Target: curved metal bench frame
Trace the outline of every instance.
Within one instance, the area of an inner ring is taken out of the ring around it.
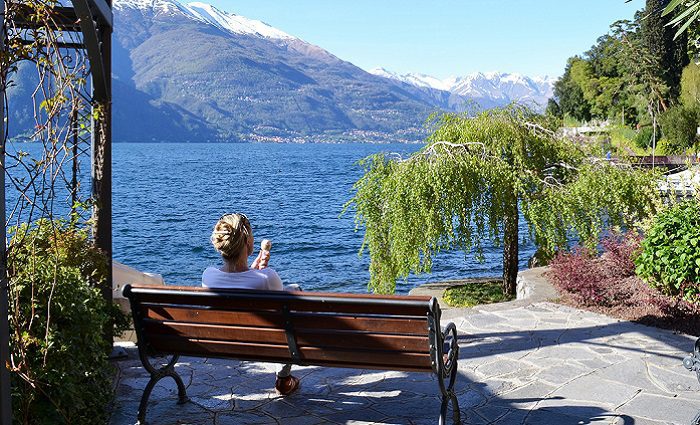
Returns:
[[[436,299],[432,298],[429,303],[428,310],[428,337],[432,371],[436,374],[441,395],[441,407],[438,425],[446,425],[448,405],[452,403],[452,415],[454,424],[462,424],[457,396],[454,390],[458,368],[459,349],[456,326],[452,323],[448,323],[443,330],[440,326],[441,311]],[[155,385],[163,378],[170,377],[175,381],[178,389],[178,404],[184,404],[189,401],[183,381],[174,368],[180,356],[175,353],[165,366],[156,367],[151,364],[148,357],[155,357],[158,353],[149,352],[148,341],[141,326],[141,319],[137,303],[132,302],[132,285],[126,285],[123,289],[124,296],[130,300],[134,322],[134,327],[137,335],[139,355],[141,362],[150,375],[150,379],[145,388],[140,401],[137,417],[139,425],[146,425],[146,415],[150,396]],[[290,363],[301,365],[308,365],[314,363],[301,361],[295,344],[289,344],[291,359]],[[288,339],[295,340],[293,328],[287,327]],[[283,309],[288,313],[288,306]]]
[[[696,373],[697,378],[700,383],[700,338],[698,338],[695,343],[693,352],[688,356],[683,359],[683,364],[685,368]],[[700,425],[700,411],[695,417],[691,425]]]

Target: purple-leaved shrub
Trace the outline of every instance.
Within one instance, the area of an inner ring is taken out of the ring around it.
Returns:
[[[628,232],[627,234],[609,236],[601,241],[602,254],[599,256],[584,248],[576,248],[570,252],[561,252],[553,259],[548,277],[561,294],[563,302],[574,306],[588,309],[620,318],[637,321],[650,325],[665,327],[692,334],[700,334],[700,307],[684,300],[679,296],[669,296],[649,286],[636,276],[634,260],[641,250],[641,237],[635,233]]]

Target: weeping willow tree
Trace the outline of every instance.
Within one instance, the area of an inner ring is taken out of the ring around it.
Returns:
[[[531,236],[541,250],[550,254],[576,240],[594,249],[602,231],[611,226],[628,227],[653,212],[658,202],[655,173],[612,165],[607,161],[592,161],[583,147],[558,138],[542,124],[542,118],[523,108],[511,107],[483,112],[472,118],[457,113],[433,117],[434,130],[425,147],[405,159],[382,153],[370,156],[361,161],[365,173],[354,186],[356,193],[347,205],[355,210],[356,227],[366,229],[361,253],[368,249],[370,256],[370,290],[379,293],[393,293],[397,279],[431,270],[434,256],[444,250],[461,250],[483,261],[483,243],[489,241],[503,248],[503,291],[514,295],[518,268],[518,245],[521,236]],[[529,235],[519,235],[518,223],[521,211],[529,226]]]

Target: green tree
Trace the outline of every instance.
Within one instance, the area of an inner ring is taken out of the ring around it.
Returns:
[[[580,57],[574,57],[569,60],[563,76],[555,85],[555,98],[563,114],[573,116],[579,119],[594,118],[605,119],[619,117],[626,123],[654,123],[657,116],[675,104],[680,93],[680,81],[683,68],[689,63],[688,42],[685,36],[674,40],[672,29],[665,25],[671,18],[662,16],[663,7],[669,2],[665,0],[648,0],[646,9],[635,14],[634,20],[621,20],[612,24],[609,33],[599,37],[596,43]]]
[[[674,38],[674,29],[668,25],[671,21],[670,16],[664,16],[664,9],[670,4],[669,0],[646,0],[645,17],[642,21],[642,34],[645,46],[651,56],[656,73],[670,90],[668,99],[671,103],[678,99],[682,69],[689,63],[687,47],[688,43],[687,34],[681,34]]]
[[[585,98],[582,88],[578,84],[573,78],[571,72],[574,65],[583,60],[578,57],[573,57],[568,60],[564,73],[561,78],[556,81],[554,85],[553,93],[560,110],[561,116],[569,116],[575,119],[583,121],[587,121],[591,119],[591,106]]]
[[[365,227],[363,250],[368,248],[370,256],[370,290],[387,294],[394,291],[396,279],[414,273],[430,271],[434,255],[443,250],[457,249],[482,255],[482,242],[488,239],[503,247],[503,292],[514,294],[518,267],[518,218],[521,211],[538,246],[548,253],[567,246],[571,235],[578,235],[580,241],[590,247],[596,246],[600,232],[608,226],[630,226],[636,220],[654,211],[657,196],[654,173],[612,166],[606,161],[592,163],[578,145],[557,138],[542,125],[542,118],[520,108],[513,107],[502,110],[490,110],[471,118],[463,115],[447,114],[434,118],[435,130],[425,147],[407,159],[397,159],[385,154],[372,155],[364,160],[365,174],[355,185],[356,194],[347,205],[355,207],[357,227]]]
[[[700,110],[697,106],[691,107],[680,105],[671,108],[667,111],[660,115],[659,120],[666,142],[665,148],[668,154],[681,154],[696,146],[697,138],[697,129],[700,122]]]
[[[700,107],[700,65],[695,63],[690,63],[683,71],[681,79],[681,94],[680,99],[682,104],[687,107],[693,107],[697,106]]]
[[[592,61],[581,61],[573,62],[571,69],[572,80],[580,87],[584,97],[591,107],[591,115],[595,117],[606,118],[617,115],[618,104],[620,101],[625,82],[623,78],[616,76],[599,76],[595,74]]]
[[[548,98],[547,106],[545,112],[548,116],[551,116],[556,118],[559,119],[563,118],[563,113],[558,103],[554,98],[550,98],[549,100]]]
[[[646,42],[641,26],[644,15],[638,11],[634,21],[617,21],[611,26],[614,36],[623,43],[625,53],[620,57],[626,72],[626,82],[625,89],[632,100],[632,104],[637,113],[637,120],[653,126],[652,133],[657,133],[656,123],[658,115],[668,109],[669,88],[660,75],[657,58],[651,53]]]
[[[593,118],[605,119],[620,117],[623,122],[634,124],[645,119],[658,111],[667,109],[669,89],[661,77],[657,61],[647,47],[642,36],[641,23],[644,15],[638,12],[634,21],[621,20],[612,24],[610,33],[599,37],[596,43],[581,57],[574,57],[569,59],[564,75],[555,84],[554,94],[563,114],[586,120]]]

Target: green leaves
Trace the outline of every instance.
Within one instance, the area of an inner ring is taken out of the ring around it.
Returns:
[[[669,207],[654,218],[651,227],[642,243],[642,251],[635,260],[637,274],[652,286],[669,295],[681,295],[688,301],[697,301],[700,295],[700,202],[692,200]]]
[[[10,308],[11,346],[14,369],[11,376],[16,420],[23,423],[82,424],[105,423],[106,404],[111,400],[111,369],[106,357],[112,343],[103,339],[103,328],[114,325],[117,333],[124,329],[126,319],[115,305],[104,301],[97,284],[105,280],[107,263],[103,254],[92,245],[87,237],[87,232],[70,228],[67,223],[41,219],[30,226],[25,224],[12,229],[8,255],[8,273],[10,281]]]
[[[666,25],[670,26],[679,27],[674,37],[675,40],[696,21],[700,22],[700,0],[672,0],[664,9],[661,16],[665,16],[674,12],[675,10],[676,14],[675,17]]]
[[[630,226],[653,211],[656,197],[654,174],[613,167],[608,164],[588,164],[583,153],[575,144],[556,138],[541,125],[543,118],[517,106],[505,109],[486,111],[474,117],[452,114],[434,117],[434,131],[425,147],[406,160],[398,160],[388,155],[375,155],[364,160],[365,174],[355,185],[355,195],[347,205],[355,208],[357,227],[366,229],[362,251],[368,249],[370,256],[370,291],[385,293],[394,292],[396,279],[431,270],[433,258],[441,251],[458,249],[480,258],[484,241],[489,240],[498,245],[502,245],[504,221],[515,202],[519,202],[536,243],[550,251],[566,247],[572,236],[594,247],[601,232],[611,226]]]
[[[605,162],[595,163],[583,162],[575,175],[571,175],[567,183],[563,185],[546,185],[543,189],[524,200],[523,213],[532,226],[535,239],[539,246],[549,252],[567,248],[570,240],[578,239],[579,243],[595,251],[600,236],[605,229],[614,228],[631,228],[640,220],[649,216],[655,212],[658,199],[656,188],[658,174],[626,167],[617,167]]]

